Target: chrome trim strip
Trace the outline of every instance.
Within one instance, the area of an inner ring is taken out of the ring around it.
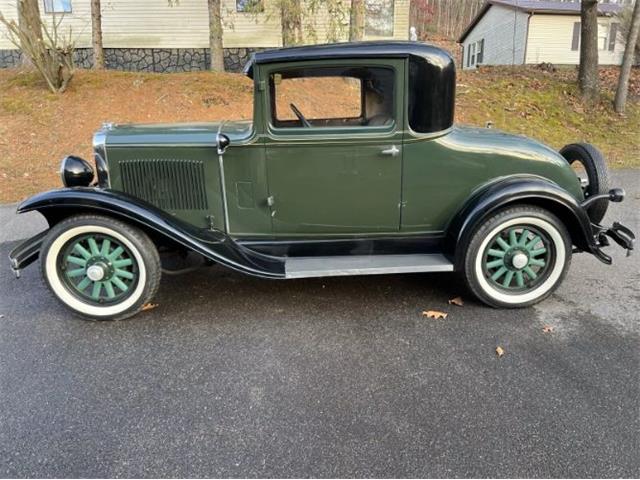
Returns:
[[[223,121],[219,126],[218,131],[216,135],[216,148],[218,153],[219,165],[221,188],[223,205],[224,221],[225,232],[229,235],[229,220],[227,204],[226,183],[225,178],[223,157],[224,153],[224,150],[222,150],[218,147],[219,143],[219,137],[221,133],[223,126],[227,121]]]
[[[104,124],[102,128],[95,133],[93,139],[94,160],[96,167],[96,174],[99,188],[111,188],[110,180],[110,176],[106,145],[107,131],[112,128],[112,124]],[[100,172],[101,168],[107,178],[101,178]],[[102,161],[103,165],[99,165],[100,160]]]

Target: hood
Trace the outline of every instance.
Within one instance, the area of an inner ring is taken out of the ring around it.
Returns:
[[[216,142],[216,136],[222,124],[221,132],[228,136],[232,145],[247,142],[253,135],[252,121],[232,121],[197,123],[163,124],[130,124],[114,125],[105,127],[106,142],[107,146],[129,146],[138,145],[161,146],[175,145],[214,146]]]

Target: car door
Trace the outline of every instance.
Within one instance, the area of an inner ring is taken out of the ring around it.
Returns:
[[[400,220],[402,156],[402,105],[400,88],[403,84],[404,65],[402,60],[374,61],[349,61],[317,62],[275,65],[268,69],[266,77],[267,89],[265,110],[268,117],[265,142],[268,182],[273,231],[278,235],[307,235],[372,234],[399,231]],[[296,115],[296,108],[305,120]]]

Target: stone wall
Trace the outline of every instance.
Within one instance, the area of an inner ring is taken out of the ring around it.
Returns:
[[[195,71],[208,70],[211,62],[209,49],[154,49],[134,48],[120,49],[104,48],[106,68],[115,70],[128,71],[159,72],[159,73]],[[244,48],[226,48],[224,52],[224,62],[226,71],[233,72],[241,72],[252,53],[258,49]],[[92,48],[75,49],[74,56],[75,65],[79,68],[92,68],[93,64]],[[16,50],[0,50],[0,68],[6,68],[18,66],[20,62],[20,53]]]
[[[0,68],[8,68],[15,67],[19,65],[21,61],[21,53],[17,50],[0,50]]]

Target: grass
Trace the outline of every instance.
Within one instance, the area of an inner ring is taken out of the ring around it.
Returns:
[[[0,203],[19,201],[30,194],[60,185],[57,170],[61,157],[71,153],[91,159],[91,136],[103,122],[164,122],[207,121],[223,119],[248,119],[252,117],[252,82],[241,75],[203,72],[180,74],[154,74],[108,71],[104,72],[78,71],[65,95],[50,94],[35,73],[0,69]],[[587,141],[595,144],[605,153],[612,167],[640,167],[640,103],[637,97],[630,100],[626,115],[622,117],[613,112],[611,105],[616,74],[612,69],[602,72],[603,95],[598,105],[586,106],[581,102],[575,84],[575,68],[552,73],[534,68],[494,68],[471,73],[461,72],[457,81],[457,122],[479,125],[492,121],[497,128],[530,136],[557,148],[574,141]],[[339,108],[340,100],[336,91],[299,92],[319,105]],[[636,93],[640,82],[640,72],[635,70],[631,89]]]
[[[630,167],[640,167],[640,99],[632,98],[629,102],[624,116],[616,114],[612,108],[614,80],[618,78],[605,71],[602,75],[602,96],[596,105],[585,105],[581,100],[575,80],[575,69],[566,69],[552,73],[533,68],[520,69],[500,68],[473,73],[464,73],[459,79],[457,98],[458,121],[479,125],[492,121],[496,128],[533,137],[557,149],[568,143],[583,141],[595,144],[606,156],[611,168]],[[634,72],[634,82],[640,80],[639,72]]]

